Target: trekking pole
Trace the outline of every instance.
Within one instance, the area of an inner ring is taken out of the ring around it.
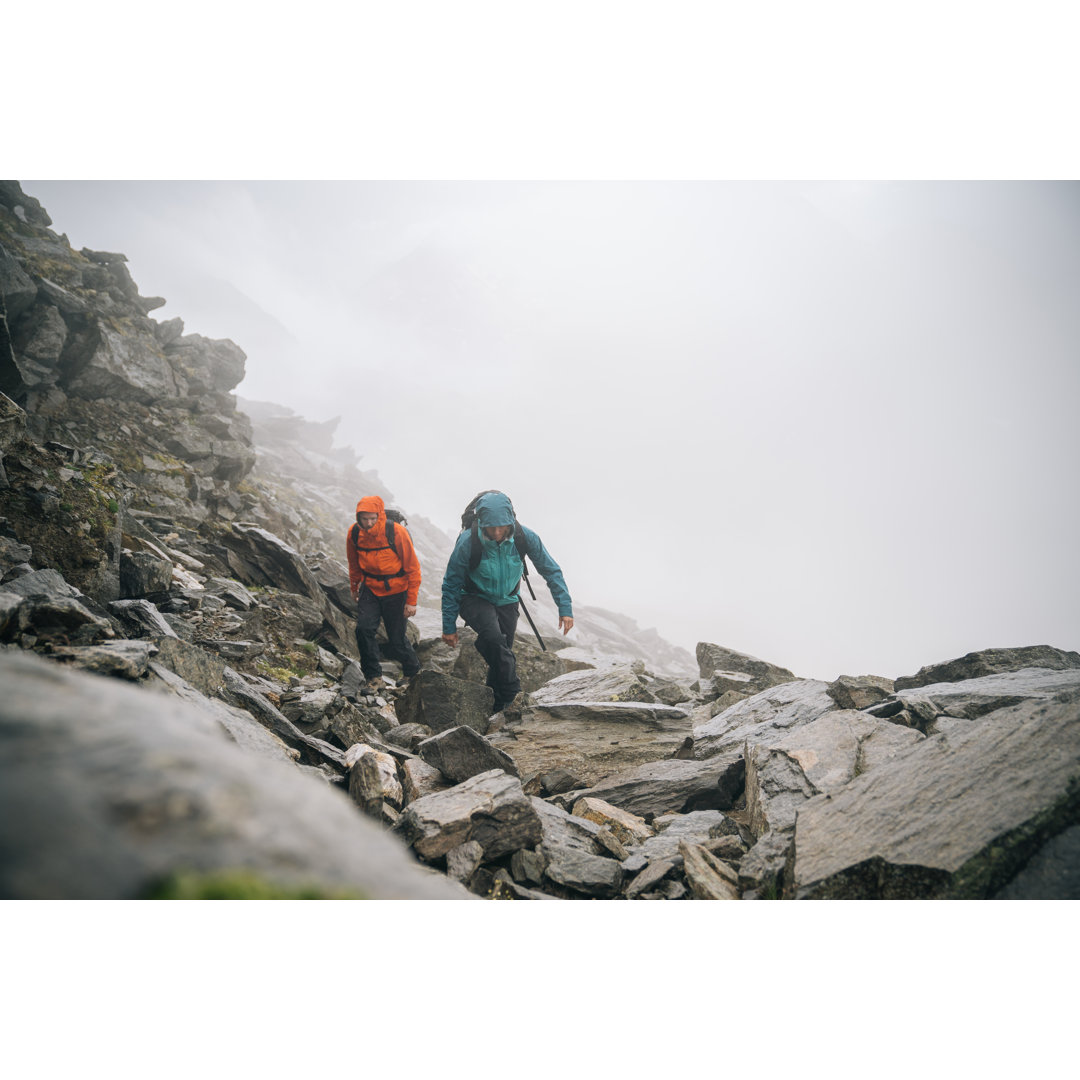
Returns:
[[[523,602],[519,596],[519,603],[543,651],[547,651],[546,646],[533,621],[531,616]]]

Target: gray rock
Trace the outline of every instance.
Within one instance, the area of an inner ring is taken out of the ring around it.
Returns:
[[[503,772],[494,770],[473,777],[449,789],[424,796],[410,803],[394,829],[421,857],[430,861],[442,858],[453,848],[470,840],[476,840],[484,850],[485,859],[491,860],[523,848],[535,846],[541,835],[540,820],[531,800],[522,792],[520,780]]]
[[[747,738],[764,740],[811,721],[837,706],[827,692],[827,683],[815,680],[798,680],[774,687],[738,702],[720,714],[695,726],[693,752],[696,759],[701,760],[723,753],[742,749]]]
[[[627,887],[625,892],[626,898],[631,900],[652,889],[659,884],[681,865],[677,860],[667,859],[659,859],[647,864],[633,879]]]
[[[597,784],[603,776],[672,756],[691,732],[689,716],[684,709],[666,705],[628,702],[595,702],[549,705],[526,705],[512,718],[509,713],[497,745],[514,759],[522,775],[541,774],[563,767],[579,776],[589,785]]]
[[[146,343],[137,335],[118,332],[98,321],[95,344],[73,376],[67,379],[66,388],[71,395],[91,399],[111,399],[148,405],[180,396],[180,389],[171,367],[157,349],[146,347]],[[50,299],[63,309],[66,298],[50,289]]]
[[[981,898],[995,895],[1017,876],[1042,845],[1080,820],[1080,695],[1066,690],[1057,700],[1030,701],[989,714],[958,735],[939,735],[926,740],[891,765],[858,777],[837,794],[814,797],[800,809],[796,826],[794,874],[784,893],[799,898]]]
[[[32,306],[37,296],[38,288],[22,268],[19,262],[0,245],[0,295],[3,299],[3,304],[9,325],[14,324],[21,314]]]
[[[126,629],[136,631],[137,636],[177,638],[177,633],[155,605],[144,599],[127,599],[109,602],[107,606],[109,612],[119,619]]]
[[[758,899],[780,899],[783,893],[788,865],[793,855],[794,843],[794,830],[765,833],[740,860],[738,871],[740,888],[745,899],[747,892],[752,890]]]
[[[408,723],[395,726],[385,733],[386,740],[394,745],[407,749],[413,752],[418,752],[419,745],[433,735],[431,729],[421,724]]]
[[[396,703],[399,722],[424,724],[434,732],[441,732],[464,725],[474,729],[482,735],[487,732],[494,702],[493,691],[488,687],[479,685],[434,671],[421,670],[411,681],[405,693]]]
[[[157,653],[153,660],[172,671],[205,695],[216,698],[224,686],[226,666],[220,659],[195,645],[174,636],[167,638],[156,638]],[[145,603],[145,601],[134,601],[129,603]]]
[[[746,805],[751,833],[755,839],[769,831],[793,829],[797,813],[807,800],[823,793],[836,793],[857,777],[910,752],[924,737],[918,732],[850,710],[836,710],[778,737],[774,731],[748,737],[746,745]]]
[[[254,757],[232,745],[223,734],[204,732],[195,705],[123,683],[71,671],[23,653],[0,652],[0,728],[7,751],[0,759],[0,895],[6,899],[123,899],[150,895],[173,875],[249,874],[282,891],[313,888],[330,895],[343,894],[383,899],[463,899],[469,895],[458,884],[424,870],[382,829],[365,821],[343,795],[300,774],[295,767]]]
[[[410,757],[402,762],[400,769],[405,802],[410,803],[427,795],[446,790],[452,786],[440,771],[417,757]]]
[[[381,819],[384,802],[389,802],[394,809],[400,809],[404,801],[403,791],[397,771],[397,764],[391,756],[381,752],[372,747],[352,747],[346,757],[347,762],[352,761],[348,775],[348,789],[350,797],[369,816]]]
[[[454,783],[459,783],[479,774],[499,769],[520,779],[516,766],[510,757],[495,747],[471,727],[463,725],[440,732],[418,744],[417,753],[426,761]]]
[[[1036,899],[1045,900],[1080,900],[1080,825],[1072,825],[1048,841],[1030,860],[1013,880],[995,895],[993,899],[1004,900]]]
[[[584,895],[607,899],[616,895],[625,879],[625,872],[618,861],[607,857],[606,849],[600,839],[601,827],[588,819],[572,815],[558,807],[534,797],[531,801],[541,823],[542,835],[535,852],[546,879],[562,887]]]
[[[131,552],[125,551],[120,556],[120,585],[122,598],[130,599],[144,597],[167,592],[172,582],[173,564],[144,551]]]
[[[449,851],[446,857],[447,875],[452,879],[466,884],[481,863],[484,853],[483,849],[478,842],[470,840]]]
[[[261,693],[249,684],[233,669],[226,667],[224,671],[222,696],[228,703],[247,711],[259,722],[289,746],[299,751],[302,762],[316,767],[327,764],[341,775],[345,770],[344,758],[341,751],[327,742],[304,733],[290,721]]]
[[[248,611],[257,606],[258,602],[254,595],[242,584],[234,580],[217,577],[211,577],[206,582],[204,587],[207,593],[222,598],[228,607],[241,611]]]
[[[840,709],[849,709],[860,710],[865,709],[886,698],[894,692],[893,680],[876,676],[849,676],[845,675],[830,683],[826,691]]]
[[[902,677],[895,680],[895,691],[917,688],[939,683],[950,683],[1029,668],[1060,670],[1080,668],[1080,653],[1058,649],[1047,645],[1003,649],[989,649],[969,653],[961,658],[924,666],[913,676]]]
[[[740,898],[737,873],[723,862],[717,858],[703,846],[682,841],[679,846],[679,852],[683,860],[683,869],[689,888],[696,900],[736,900]]]
[[[788,670],[753,657],[712,643],[697,643],[696,654],[700,677],[712,680],[715,693],[719,694],[728,689],[756,692],[797,679],[795,675]],[[740,679],[732,678],[737,675],[743,675],[751,677],[748,685]],[[718,678],[727,680],[723,686],[718,685]]]
[[[571,806],[581,797],[598,798],[638,815],[658,815],[671,812],[687,813],[697,810],[726,810],[732,807],[743,791],[745,766],[743,753],[735,751],[702,761],[672,759],[648,763],[635,768],[606,776],[593,786],[560,794],[552,800],[563,806]]]
[[[115,632],[107,618],[98,616],[81,601],[69,596],[42,597],[37,594],[22,599],[9,614],[6,635],[10,638],[13,626],[23,635],[33,638],[38,644],[87,645],[115,637]],[[31,574],[4,583],[3,592],[9,595],[26,579],[36,575]]]
[[[590,670],[577,670],[559,676],[546,683],[534,692],[530,692],[530,697],[536,705],[593,702],[637,702],[656,703],[658,698],[649,685],[648,681],[629,667],[618,667],[602,671]]]
[[[119,640],[91,646],[73,647],[56,646],[51,649],[50,657],[63,664],[90,673],[138,681],[147,673],[151,655],[157,652],[156,646],[148,641]]]
[[[890,698],[866,710],[869,714],[896,722],[899,717],[923,731],[940,716],[972,720],[997,710],[1029,700],[1047,700],[1065,691],[1080,689],[1080,669],[1070,668],[1046,669],[1025,669],[968,679],[959,682],[927,684],[916,689],[899,691]]]
[[[704,845],[710,840],[727,835],[738,835],[738,827],[734,821],[719,811],[697,811],[671,819],[661,832],[645,841],[630,852],[638,854],[651,861],[674,858],[679,855],[679,844],[684,841]],[[654,825],[662,823],[654,820]]]

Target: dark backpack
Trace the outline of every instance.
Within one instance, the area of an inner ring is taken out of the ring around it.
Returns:
[[[368,551],[393,550],[401,561],[400,552],[396,544],[396,524],[407,525],[407,520],[401,512],[395,509],[386,509],[384,512],[386,517],[385,532],[386,543],[385,547],[363,549]],[[385,583],[389,579],[405,576],[403,565],[401,570],[395,573],[387,575],[379,575],[363,572],[364,577],[380,579]],[[356,523],[352,527],[349,534],[349,538],[354,547],[358,547],[359,521],[360,515],[358,511]]]
[[[471,541],[466,588],[471,584],[471,573],[479,566],[482,556],[482,547],[480,541],[476,506],[481,497],[487,494],[506,494],[496,489],[490,489],[479,493],[469,502],[461,516],[462,531],[471,531]],[[515,546],[522,561],[524,579],[531,595],[535,598],[529,578],[528,566],[525,560],[528,553],[527,542],[518,521],[511,500],[511,510],[514,516],[514,526],[513,537]]]

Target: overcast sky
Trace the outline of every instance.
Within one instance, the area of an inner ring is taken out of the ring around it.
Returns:
[[[187,330],[235,340],[249,355],[240,396],[285,404],[315,421],[341,415],[337,442],[354,446],[409,511],[453,530],[462,506],[478,489],[501,487],[562,565],[575,601],[621,611],[690,650],[700,640],[717,642],[819,678],[869,673],[897,676],[973,649],[1041,643],[1080,649],[1080,580],[1075,469],[1080,458],[1080,185],[1074,183],[606,182],[582,183],[24,182],[74,245],[124,252],[142,293],[168,298],[156,319],[181,316]]]

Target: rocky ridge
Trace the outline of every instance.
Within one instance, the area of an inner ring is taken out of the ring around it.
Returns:
[[[846,675],[826,683],[709,642],[692,659],[618,614],[579,606],[575,642],[517,638],[525,694],[497,715],[468,631],[456,652],[439,640],[438,585],[453,538],[411,511],[408,522],[426,572],[419,614],[410,627],[423,668],[410,682],[388,661],[381,688],[363,685],[356,659],[342,542],[358,492],[393,496],[352,450],[333,447],[334,422],[315,425],[282,407],[235,398],[247,358],[235,344],[184,333],[179,319],[157,324],[148,314],[164,301],[141,297],[120,254],[72,250],[40,206],[13,182],[0,182],[0,736],[0,895],[5,897],[302,896],[450,899],[655,899],[1075,897],[1080,894],[1080,654],[1046,646],[983,650],[898,678]]]

